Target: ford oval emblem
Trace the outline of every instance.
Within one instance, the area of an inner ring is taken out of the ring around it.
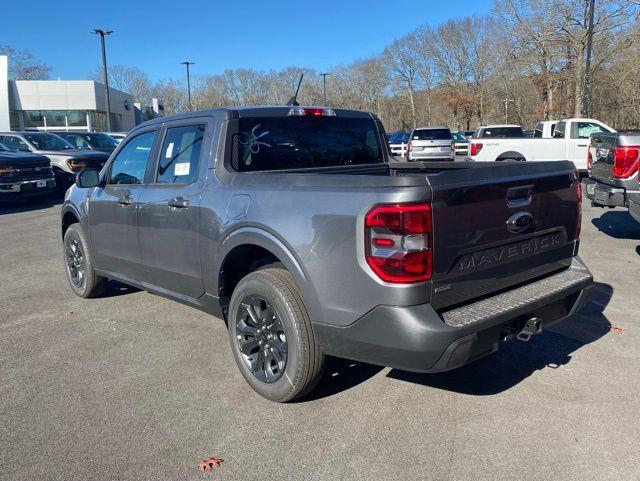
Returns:
[[[522,211],[515,213],[508,218],[506,222],[507,228],[511,231],[516,233],[523,232],[527,230],[534,225],[534,221],[533,217],[530,213]]]

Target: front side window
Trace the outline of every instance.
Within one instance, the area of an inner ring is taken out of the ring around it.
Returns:
[[[184,126],[168,128],[161,151],[160,160],[158,164],[157,183],[164,183],[187,184],[197,180],[200,156],[204,137],[205,125],[192,125],[190,126]]]
[[[18,137],[14,136],[10,136],[4,135],[6,136],[0,136],[0,143],[4,144],[7,148],[13,151],[29,152],[31,151],[27,143]]]
[[[109,184],[140,184],[144,182],[144,178],[147,165],[151,152],[156,133],[155,131],[151,131],[139,135],[133,138],[123,147],[115,158],[112,163]]]
[[[59,151],[73,149],[74,147],[68,142],[59,136],[47,133],[34,133],[32,134],[24,134],[24,137],[30,142],[39,150]]]
[[[608,129],[606,129],[602,126],[598,124],[591,122],[577,122],[577,139],[588,139],[592,133],[603,132],[608,132]]]

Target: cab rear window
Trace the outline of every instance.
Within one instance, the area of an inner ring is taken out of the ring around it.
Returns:
[[[263,117],[239,119],[237,133],[233,133],[231,164],[236,171],[265,171],[354,165],[375,164],[384,162],[383,151],[377,126],[372,118],[346,118],[323,116],[316,117],[292,116],[290,117]]]

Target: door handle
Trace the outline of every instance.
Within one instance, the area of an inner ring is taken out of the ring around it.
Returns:
[[[125,195],[125,196],[118,198],[117,203],[123,206],[131,205],[133,202],[133,201],[130,195]]]
[[[586,147],[589,145],[585,144],[579,144],[576,146],[581,147]]]
[[[183,208],[188,208],[189,206],[189,200],[182,197],[174,197],[168,201],[168,206],[172,208],[178,209]]]

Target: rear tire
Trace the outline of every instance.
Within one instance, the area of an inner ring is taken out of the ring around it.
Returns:
[[[82,227],[78,222],[68,227],[63,240],[63,258],[68,281],[73,292],[80,297],[85,298],[90,298],[99,296],[105,291],[108,279],[95,273],[93,258],[86,235]]]
[[[298,287],[289,272],[283,269],[270,267],[250,273],[239,282],[231,297],[228,319],[228,328],[231,346],[236,362],[247,383],[260,395],[274,402],[287,402],[305,395],[315,387],[321,378],[324,364],[324,356],[315,339],[310,319]]]

